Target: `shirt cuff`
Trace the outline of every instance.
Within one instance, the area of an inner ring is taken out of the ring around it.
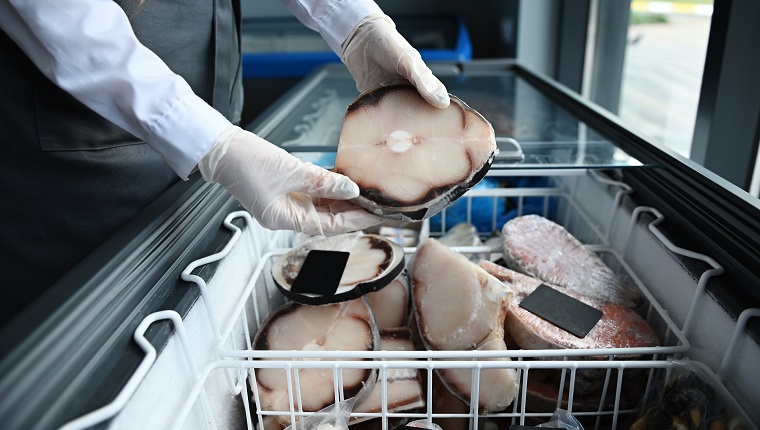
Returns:
[[[196,95],[190,94],[178,100],[170,110],[151,127],[149,141],[155,150],[161,154],[167,163],[182,179],[186,179],[195,168],[202,157],[206,155],[217,138],[224,130],[232,125],[225,117]]]
[[[320,33],[333,51],[341,58],[342,53],[342,44],[346,39],[352,30],[367,16],[371,14],[383,14],[381,8],[373,1],[338,0],[338,1],[330,2],[329,6],[324,10],[322,14],[313,17],[319,26]]]

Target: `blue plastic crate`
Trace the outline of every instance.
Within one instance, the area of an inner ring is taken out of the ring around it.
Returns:
[[[338,56],[330,50],[319,34],[309,29],[293,18],[252,18],[244,20],[242,32],[243,42],[243,77],[248,78],[289,77],[303,77],[324,64],[340,62]],[[426,62],[444,61],[466,61],[472,59],[472,47],[467,28],[459,17],[446,15],[425,17],[414,16],[402,17],[393,17],[399,31],[417,49]]]
[[[467,198],[460,198],[445,209],[445,219],[442,213],[438,213],[429,219],[430,232],[443,234],[459,223],[468,222],[474,226],[482,236],[487,236],[494,232],[500,232],[504,224],[510,220],[521,215],[536,214],[554,219],[557,211],[558,197],[551,197],[537,196],[535,197],[522,197],[521,206],[518,202],[519,197],[473,197],[468,203]],[[473,189],[493,189],[506,187],[517,188],[542,188],[551,186],[551,181],[548,177],[533,176],[500,178],[487,177],[480,181]],[[505,179],[509,183],[504,183]]]

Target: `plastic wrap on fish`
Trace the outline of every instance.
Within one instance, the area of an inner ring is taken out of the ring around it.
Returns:
[[[351,233],[327,238],[316,237],[299,245],[277,259],[272,266],[271,271],[276,285],[283,295],[297,302],[312,305],[319,305],[356,299],[370,292],[382,289],[396,278],[404,269],[405,255],[402,247],[382,236],[372,234]],[[312,250],[319,250],[349,252],[349,257],[339,281],[337,289],[333,294],[325,295],[297,292],[292,288],[307,257]]]

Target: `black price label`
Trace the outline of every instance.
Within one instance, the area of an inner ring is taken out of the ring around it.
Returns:
[[[326,296],[335,294],[338,288],[350,254],[349,252],[321,250],[311,250],[306,257],[302,266],[292,286],[291,291],[295,293],[304,294],[310,294]]]
[[[580,338],[584,338],[597,323],[603,315],[601,311],[571,297],[542,283],[538,288],[522,300],[521,307]]]

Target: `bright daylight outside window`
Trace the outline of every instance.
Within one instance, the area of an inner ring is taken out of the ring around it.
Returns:
[[[648,1],[634,0],[631,4],[631,15],[623,76],[619,116],[634,129],[653,141],[666,145],[685,157],[689,157],[698,104],[713,7],[713,0]]]

